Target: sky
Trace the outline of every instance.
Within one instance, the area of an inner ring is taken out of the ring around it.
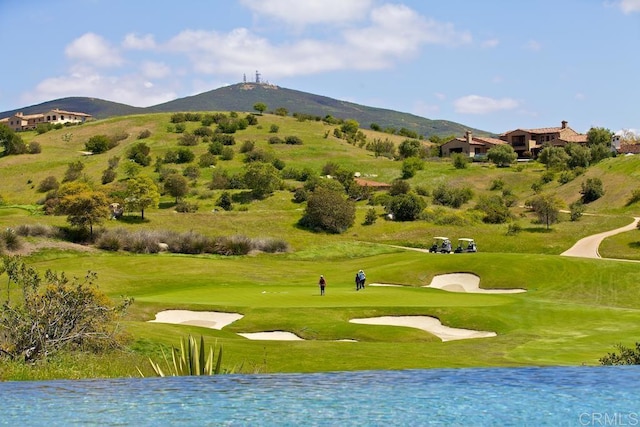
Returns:
[[[263,82],[355,103],[409,113],[432,119],[444,119],[498,134],[516,128],[557,127],[564,119],[577,132],[586,132],[592,127],[604,127],[613,131],[640,128],[640,0],[190,0],[174,1],[98,0],[0,0],[0,39],[3,49],[0,85],[0,112],[66,97],[85,96],[144,107],[255,79],[258,71]]]

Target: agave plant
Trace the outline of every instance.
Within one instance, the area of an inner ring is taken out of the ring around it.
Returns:
[[[183,338],[180,343],[180,348],[172,347],[171,352],[171,362],[163,349],[162,352],[165,366],[167,367],[163,370],[159,363],[155,363],[153,360],[149,359],[150,364],[156,375],[161,377],[170,376],[187,376],[216,375],[220,374],[222,357],[222,346],[217,352],[217,359],[214,347],[210,347],[207,355],[205,357],[205,346],[203,337],[201,336],[199,341],[190,335],[186,338]],[[143,376],[142,372],[138,368],[138,372]]]

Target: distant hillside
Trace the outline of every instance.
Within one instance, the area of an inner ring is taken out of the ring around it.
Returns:
[[[445,120],[433,120],[411,114],[386,109],[370,107],[322,96],[266,84],[239,83],[192,96],[181,98],[165,103],[145,108],[136,107],[95,98],[79,97],[64,98],[10,111],[0,113],[0,117],[7,117],[17,112],[31,114],[57,108],[68,111],[89,113],[98,119],[118,116],[159,112],[204,111],[228,111],[251,112],[256,103],[261,102],[267,105],[269,112],[281,107],[286,108],[290,114],[301,113],[322,117],[329,115],[342,119],[356,119],[362,128],[368,128],[373,122],[384,128],[409,129],[427,137],[432,135],[447,136],[453,134],[462,136],[467,129],[478,135],[491,135],[490,132],[468,127],[462,124]]]
[[[39,104],[0,113],[0,118],[7,117],[19,112],[26,114],[30,114],[41,113],[55,108],[67,111],[88,113],[98,119],[102,119],[110,117],[137,114],[145,114],[146,108],[135,107],[124,104],[108,101],[96,98],[80,97],[69,97],[46,102]]]

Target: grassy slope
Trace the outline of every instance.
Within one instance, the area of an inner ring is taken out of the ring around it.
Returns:
[[[350,369],[389,369],[418,367],[571,364],[593,364],[618,342],[631,343],[639,336],[640,320],[637,264],[627,262],[571,259],[556,256],[583,236],[626,225],[635,213],[635,206],[623,206],[638,182],[638,158],[616,158],[588,170],[586,177],[601,177],[605,183],[606,196],[588,206],[588,211],[602,216],[585,216],[578,222],[563,221],[548,231],[535,224],[522,209],[515,208],[524,231],[515,236],[505,236],[506,226],[469,223],[465,226],[437,225],[425,222],[399,223],[380,220],[370,226],[361,225],[369,205],[358,203],[356,224],[343,235],[317,235],[294,227],[303,206],[291,203],[291,193],[282,191],[267,199],[246,204],[247,211],[211,212],[218,193],[205,188],[211,172],[205,169],[190,197],[202,206],[196,215],[175,214],[168,198],[163,198],[162,209],[147,210],[148,223],[133,225],[111,222],[104,226],[193,230],[213,235],[244,234],[254,237],[283,237],[292,245],[293,253],[232,258],[170,255],[138,255],[44,251],[29,258],[40,269],[50,268],[81,276],[88,270],[98,271],[100,287],[113,297],[128,295],[136,297],[126,327],[135,338],[134,347],[140,354],[157,353],[157,343],[176,344],[178,337],[189,332],[215,338],[225,346],[225,364],[243,366],[244,370],[284,372]],[[43,154],[0,158],[1,195],[12,205],[29,205],[42,196],[32,188],[49,174],[61,178],[69,161],[83,160],[87,176],[97,184],[110,156],[122,156],[140,131],[148,128],[153,134],[147,141],[155,158],[176,147],[177,134],[167,134],[168,114],[111,119],[41,135],[25,134],[25,139],[41,142]],[[257,146],[274,152],[290,166],[320,168],[329,160],[388,183],[400,174],[400,163],[372,156],[370,152],[324,135],[332,127],[269,115],[259,118],[261,127],[238,132],[236,151],[244,139],[256,140]],[[518,196],[520,205],[532,194],[530,187],[543,171],[538,165],[503,169],[475,164],[465,170],[456,170],[447,161],[431,162],[409,182],[432,189],[440,182],[472,186],[477,195],[488,194],[491,181],[500,178]],[[497,338],[442,343],[428,333],[408,328],[348,324],[349,318],[394,314],[438,316],[448,326],[497,331]],[[167,308],[213,309],[243,313],[246,317],[221,331],[192,327],[145,323],[156,311]],[[436,274],[463,271],[479,274],[482,287],[524,287],[528,293],[515,295],[463,295],[422,288]],[[387,244],[428,247],[434,234],[452,237],[476,237],[481,253],[445,256],[398,250]],[[85,141],[94,134],[126,131],[132,136],[108,153],[96,156],[81,156]],[[602,255],[640,259],[640,250],[635,231],[607,239],[601,249]],[[64,218],[30,215],[26,209],[0,208],[0,226],[13,226],[23,223],[64,224]],[[234,333],[268,330],[289,330],[309,340],[302,342],[249,341]],[[404,288],[370,288],[357,294],[351,283],[354,270],[365,268],[370,281],[406,284]],[[271,123],[280,125],[279,136],[298,135],[304,140],[304,146],[269,146],[266,141]],[[548,183],[545,188],[560,195],[568,203],[578,197],[582,177],[567,184]],[[135,375],[123,363],[102,374],[95,370],[74,375]],[[326,298],[317,297],[316,278],[324,273],[329,281]],[[235,160],[217,164],[233,172],[242,169],[242,156],[237,153]],[[63,133],[74,133],[70,143],[62,142]],[[57,369],[52,376],[74,376]],[[203,144],[192,149],[199,154],[207,149]],[[360,342],[334,342],[348,337]]]

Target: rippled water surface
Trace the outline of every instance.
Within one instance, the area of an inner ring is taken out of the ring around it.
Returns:
[[[0,425],[116,425],[120,426],[205,425],[271,426],[296,425],[356,425],[379,426],[395,425],[410,426],[434,424],[445,425],[568,425],[587,426],[640,425],[640,367],[559,367],[547,368],[449,369],[258,375],[225,375],[210,377],[189,377],[0,383]]]

